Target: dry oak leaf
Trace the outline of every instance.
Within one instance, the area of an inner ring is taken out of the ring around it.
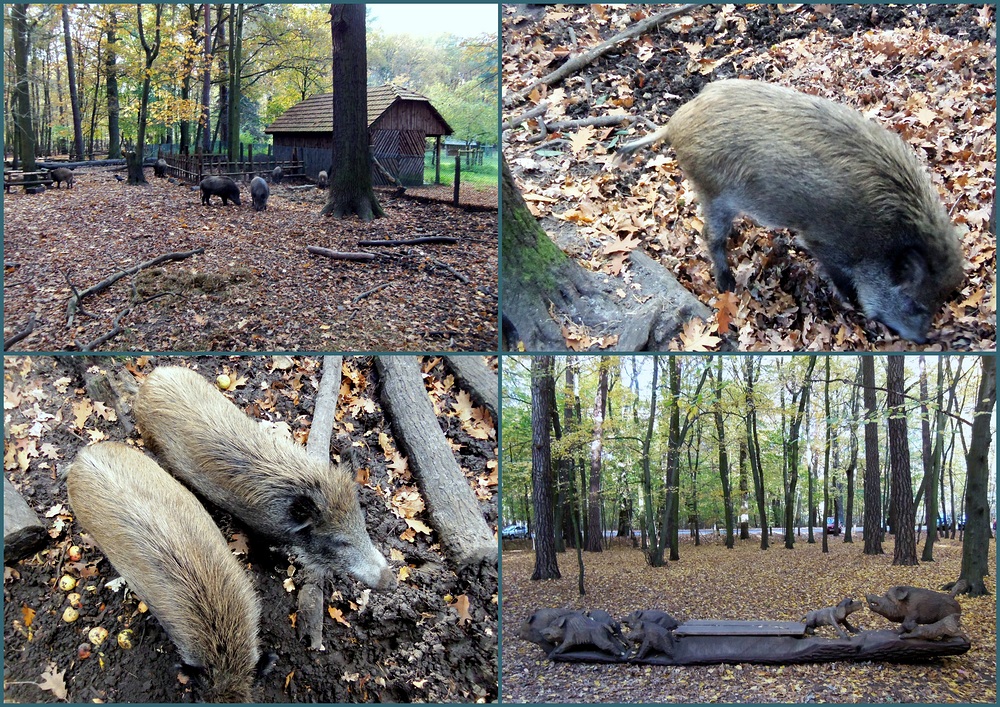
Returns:
[[[348,627],[352,626],[344,617],[343,613],[340,609],[330,606],[328,608],[328,612],[331,618],[340,623]]]
[[[714,328],[708,325],[702,320],[697,318],[693,318],[686,323],[680,335],[681,340],[685,351],[710,351],[716,348],[722,342],[721,338],[713,335]]]
[[[727,291],[719,294],[713,306],[718,310],[717,315],[718,331],[725,332],[729,329],[731,322],[735,319],[739,312],[740,298],[732,292]]]
[[[456,611],[458,613],[460,626],[472,621],[472,618],[469,612],[470,606],[470,602],[467,595],[461,595],[456,598],[454,603],[452,606]]]
[[[57,666],[55,662],[50,662],[47,671],[42,673],[42,682],[38,683],[38,687],[43,690],[50,691],[57,699],[66,700],[67,696],[67,690],[64,678],[65,669],[56,673]]]

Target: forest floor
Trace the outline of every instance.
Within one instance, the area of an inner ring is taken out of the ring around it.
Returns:
[[[13,347],[18,351],[59,351],[83,348],[112,329],[114,319],[135,302],[168,293],[135,306],[120,322],[125,331],[95,349],[119,351],[380,351],[395,350],[496,351],[498,310],[498,225],[496,192],[465,190],[475,208],[453,207],[449,188],[428,188],[412,199],[389,190],[377,193],[387,217],[366,224],[355,218],[335,220],[319,215],[327,194],[319,189],[291,190],[287,184],[273,185],[266,212],[254,212],[246,188],[241,195],[242,206],[222,206],[217,196],[205,207],[196,188],[147,175],[148,185],[130,187],[113,179],[120,169],[80,167],[75,173],[75,186],[28,196],[19,187],[4,196],[4,339],[24,328],[33,314],[37,322],[32,334]],[[113,274],[165,254],[198,248],[205,252],[123,278],[106,291],[84,299],[72,328],[67,324],[67,304],[73,290],[92,287]],[[358,240],[405,239],[429,236],[458,237],[458,244],[427,244],[399,247],[359,247]],[[307,253],[307,245],[338,251],[378,253],[378,259],[370,262],[335,260]],[[493,211],[482,210],[492,200]]]
[[[845,662],[775,666],[752,664],[672,667],[621,664],[609,665],[550,662],[538,646],[518,637],[519,624],[539,608],[604,609],[619,619],[635,609],[662,609],[679,620],[710,619],[797,621],[809,610],[834,605],[847,595],[863,601],[865,593],[882,594],[891,586],[904,584],[935,589],[959,577],[962,547],[959,540],[937,539],[934,549],[935,562],[906,567],[892,566],[893,540],[883,543],[884,556],[864,556],[861,537],[846,545],[841,537],[829,537],[829,555],[821,553],[821,536],[810,546],[803,535],[792,552],[785,549],[780,535],[768,551],[760,551],[758,536],[727,551],[723,538],[703,537],[700,547],[682,537],[679,560],[659,569],[648,566],[641,551],[615,542],[607,552],[584,554],[586,596],[578,596],[578,568],[575,550],[557,556],[562,579],[531,582],[535,556],[526,540],[512,543],[502,552],[502,611],[501,694],[504,702],[662,703],[798,703],[821,702],[856,703],[996,703],[996,597],[957,597],[962,609],[962,629],[971,637],[972,649],[964,655],[905,665],[876,662]],[[865,609],[851,616],[851,623],[866,630],[899,626]],[[991,543],[988,567],[996,566],[995,543]],[[831,628],[819,628],[816,635],[834,635]]]
[[[397,447],[378,394],[378,377],[372,358],[347,358],[344,363],[335,434],[346,434],[363,446],[367,475],[359,487],[369,533],[401,578],[391,592],[368,591],[352,579],[334,578],[326,591],[323,629],[324,651],[311,651],[295,635],[297,577],[287,555],[250,536],[226,512],[208,509],[250,573],[262,605],[261,650],[278,654],[276,667],[255,686],[254,697],[259,702],[477,702],[497,699],[497,573],[495,567],[457,572],[443,554],[436,532],[427,526],[421,493]],[[6,419],[5,472],[45,524],[52,539],[41,552],[4,569],[4,697],[12,702],[191,702],[198,694],[178,674],[179,655],[155,617],[137,612],[137,599],[104,586],[119,575],[80,531],[59,475],[85,442],[109,439],[134,443],[138,435],[127,436],[114,411],[88,398],[72,362],[79,357],[8,357],[4,357]],[[230,356],[183,359],[118,356],[81,364],[131,372],[140,380],[158,364],[191,365],[210,380],[225,372],[236,382],[230,398],[253,417],[284,427],[300,443],[308,436],[321,367],[319,358]],[[486,523],[496,529],[497,439],[488,412],[464,416],[469,401],[439,358],[424,358],[425,383],[455,457],[476,492]],[[75,624],[62,621],[68,598],[55,584],[65,572],[81,580],[82,608]],[[92,627],[104,627],[110,634],[104,645],[91,645],[89,657],[77,652]],[[137,637],[131,650],[120,649],[115,636],[128,627]],[[83,558],[74,564],[66,555],[70,545],[82,546]],[[411,530],[407,518],[417,521],[428,532]]]
[[[710,82],[730,78],[751,78],[780,84],[845,103],[898,134],[919,152],[959,232],[966,259],[964,282],[936,316],[926,350],[990,350],[995,348],[996,242],[988,227],[996,172],[995,9],[988,5],[873,6],[869,5],[705,5],[616,48],[552,86],[536,88],[521,101],[512,97],[536,80],[665,6],[635,5],[503,6],[503,120],[510,120],[547,101],[543,121],[578,121],[622,115],[638,116],[630,128],[585,126],[545,132],[535,118],[504,132],[504,153],[516,182],[530,208],[562,249],[590,270],[630,277],[627,254],[638,247],[657,260],[717,315],[683,346],[692,350],[909,350],[915,348],[840,300],[788,231],[770,231],[743,221],[730,241],[730,260],[738,285],[736,293],[719,295],[699,235],[703,226],[692,191],[667,147],[647,150],[620,167],[610,167],[617,144],[647,135]]]

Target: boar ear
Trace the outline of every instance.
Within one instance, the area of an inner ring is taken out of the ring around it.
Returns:
[[[908,588],[904,586],[898,586],[889,589],[887,593],[890,599],[897,601],[905,600],[908,594]]]
[[[924,281],[928,274],[928,265],[923,255],[915,249],[909,248],[899,253],[894,264],[892,275],[894,282],[901,285],[910,284],[915,285]]]
[[[320,512],[318,507],[314,501],[310,496],[303,494],[299,494],[294,497],[291,502],[288,509],[289,514],[292,524],[292,532],[300,532],[316,524],[320,517]]]

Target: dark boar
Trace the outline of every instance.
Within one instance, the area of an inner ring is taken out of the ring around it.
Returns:
[[[655,651],[663,654],[668,657],[672,657],[674,652],[674,636],[673,632],[652,621],[639,621],[637,626],[627,636],[628,640],[637,646],[636,650],[632,658],[639,660],[646,659],[650,653]]]
[[[251,420],[201,375],[182,367],[161,367],[153,371],[138,390],[133,409],[145,440],[166,468],[203,497],[226,510],[255,531],[275,541],[292,546],[311,571],[346,573],[377,589],[388,589],[395,585],[395,577],[387,562],[368,537],[350,462],[341,464],[339,468],[310,457],[303,447]]]
[[[919,624],[933,624],[953,614],[960,615],[961,609],[957,601],[949,595],[926,589],[909,586],[894,586],[889,589],[884,596],[866,595],[869,608],[874,612],[894,622],[901,622],[900,633],[910,632]]]
[[[269,195],[269,188],[265,180],[259,176],[255,176],[250,183],[250,192],[252,199],[253,207],[255,211],[262,211],[267,209],[267,202]]]
[[[50,175],[58,190],[61,183],[64,182],[67,184],[67,188],[72,188],[74,184],[74,174],[69,168],[62,167],[51,170]]]
[[[228,548],[226,540],[196,497],[144,454],[122,443],[106,442],[82,449],[67,471],[67,483],[70,503],[76,518],[136,594],[143,599],[174,642],[184,663],[205,677],[208,700],[224,702],[249,702],[254,671],[265,664],[258,651],[259,604],[248,577]]]
[[[779,86],[748,80],[725,80],[708,84],[696,98],[679,108],[666,125],[645,138],[622,146],[618,151],[625,154],[665,139],[674,147],[678,163],[695,187],[705,215],[704,237],[714,265],[716,283],[720,290],[732,290],[736,284],[725,255],[735,217],[743,213],[766,227],[795,229],[844,297],[860,306],[866,316],[882,322],[901,336],[923,344],[934,313],[963,280],[963,257],[955,231],[925,169],[902,139],[844,105]]]
[[[548,654],[550,658],[577,647],[590,645],[610,655],[621,656],[627,652],[627,647],[622,640],[615,636],[610,626],[585,616],[581,613],[575,612],[560,617],[541,631],[542,636],[551,643],[559,645]]]
[[[280,166],[276,166],[272,171],[272,182],[279,185],[284,175],[283,170]]]
[[[857,629],[848,622],[847,616],[863,608],[863,604],[859,601],[847,597],[834,607],[828,607],[808,612],[800,621],[804,621],[806,625],[806,633],[814,634],[817,627],[826,625],[833,627],[841,638],[848,638],[847,633],[842,629],[841,624],[852,633],[857,633]]]
[[[654,623],[667,630],[675,630],[679,625],[678,621],[666,612],[658,610],[638,610],[631,613],[623,619],[623,623],[631,629],[635,629],[641,626],[642,622],[649,622]]]
[[[210,196],[214,195],[220,196],[224,205],[231,201],[236,205],[241,205],[240,199],[239,188],[235,181],[228,177],[215,176],[211,176],[202,180],[200,184],[202,203],[206,205],[210,205]]]
[[[328,173],[325,171],[320,171],[318,177],[317,184],[318,188],[325,189],[328,187]]]
[[[546,629],[557,620],[562,617],[576,612],[569,609],[539,609],[521,624],[519,634],[522,639],[540,645],[547,654],[556,646],[542,635],[542,631]]]
[[[166,161],[162,157],[154,163],[154,176],[161,178],[166,177],[166,172],[168,165]]]

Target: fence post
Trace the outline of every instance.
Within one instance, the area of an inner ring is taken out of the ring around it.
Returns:
[[[248,150],[249,172],[251,173],[255,173],[254,165],[253,150],[253,145],[251,142],[248,146]]]
[[[461,178],[461,154],[456,154],[454,183],[453,202],[455,206],[459,205],[460,184]]]
[[[440,173],[441,169],[441,136],[436,136],[435,155],[434,159],[435,165],[435,185],[440,185],[441,183]]]

